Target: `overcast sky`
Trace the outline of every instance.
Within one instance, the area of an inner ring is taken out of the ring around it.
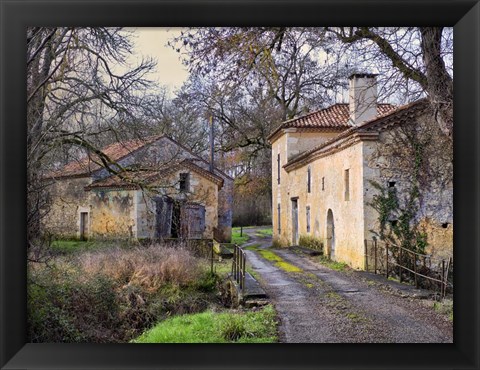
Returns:
[[[135,53],[132,62],[139,62],[143,56],[152,56],[157,62],[156,72],[150,75],[150,78],[155,80],[161,84],[167,86],[172,93],[181,86],[184,81],[188,78],[188,72],[181,62],[178,54],[170,47],[166,45],[168,40],[180,34],[181,28],[135,28],[136,36],[133,40],[135,44]]]

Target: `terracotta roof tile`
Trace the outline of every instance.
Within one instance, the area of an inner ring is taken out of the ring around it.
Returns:
[[[144,146],[160,139],[164,135],[156,135],[141,139],[135,139],[127,141],[114,143],[100,150],[113,161],[117,161],[134,152]],[[94,162],[100,162],[98,157],[94,154],[85,157],[79,160],[73,161],[67,164],[61,169],[48,174],[46,177],[65,177],[86,175],[103,167]]]
[[[269,139],[281,129],[288,128],[308,128],[331,129],[347,129],[352,127],[348,122],[350,116],[348,103],[338,103],[326,108],[295,118],[283,122],[269,135]],[[381,103],[377,105],[377,111],[379,117],[390,112],[396,108],[394,105]]]
[[[388,124],[395,122],[395,119],[410,112],[414,114],[418,111],[420,111],[427,107],[427,100],[424,98],[398,107],[390,106],[394,108],[387,108],[384,113],[375,118],[365,122],[358,126],[349,126],[350,128],[342,132],[337,136],[311,149],[301,153],[289,160],[283,167],[287,169],[303,161],[308,160],[309,157],[325,148],[329,147],[334,143],[360,131],[370,131],[384,127]]]
[[[198,166],[188,159],[185,159],[176,163],[170,163],[157,169],[153,169],[123,172],[118,175],[112,175],[106,178],[98,180],[85,187],[85,190],[89,190],[97,188],[119,188],[136,189],[140,187],[140,185],[147,185],[152,183],[165,176],[182,168],[187,168],[197,173],[218,185],[223,185],[223,179],[219,176],[208,171]]]

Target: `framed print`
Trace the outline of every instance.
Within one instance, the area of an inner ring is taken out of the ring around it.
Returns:
[[[0,365],[2,369],[183,369],[416,368],[479,369],[479,239],[480,5],[475,1],[191,1],[0,1],[1,13],[1,177],[0,207],[1,263]],[[184,59],[157,67],[143,52],[160,40],[169,46],[155,53]],[[404,160],[387,134],[398,128]],[[48,259],[32,245],[32,237],[48,246]],[[384,59],[376,64],[366,45],[375,45]],[[428,180],[430,163],[447,180]],[[53,269],[27,268],[27,262],[41,261]],[[388,36],[402,44],[401,56],[390,47]],[[428,299],[449,296],[449,308]],[[438,46],[448,57],[428,60]],[[412,295],[431,290],[423,305]],[[441,123],[435,130],[424,129],[432,118]],[[154,72],[158,83],[150,85],[145,73]],[[398,289],[403,298],[391,298],[389,289]],[[401,311],[387,304],[407,301]],[[218,288],[223,276],[229,276],[227,288]],[[384,75],[396,67],[399,74]],[[397,82],[406,74],[409,82]],[[48,217],[41,216],[48,205]]]

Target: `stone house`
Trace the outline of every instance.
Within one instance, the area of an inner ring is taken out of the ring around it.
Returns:
[[[139,239],[162,238],[213,238],[215,233],[216,240],[228,242],[231,238],[233,179],[211,164],[167,136],[160,135],[112,144],[101,150],[111,161],[103,163],[97,155],[91,154],[77,161],[69,163],[59,170],[49,174],[45,180],[49,182],[50,210],[43,223],[45,230],[58,237],[87,239],[94,238],[122,238]],[[108,171],[106,165],[114,170],[116,174]]]
[[[371,205],[383,187],[387,192],[394,189],[399,199],[405,199],[411,190],[413,168],[417,175],[422,177],[422,186],[415,201],[415,220],[428,237],[428,252],[444,259],[453,254],[453,211],[452,148],[447,145],[436,124],[432,121],[433,113],[425,98],[400,107],[377,103],[376,76],[371,74],[354,74],[350,78],[349,103],[336,105],[283,122],[268,137],[272,147],[272,206],[273,235],[281,244],[298,245],[300,236],[307,235],[318,239],[324,244],[324,250],[332,259],[345,262],[356,268],[364,269],[364,239],[371,239],[380,228],[379,212]],[[408,140],[413,138],[422,145],[411,145],[421,157],[417,161],[409,147]],[[428,161],[429,170],[420,170],[414,165]],[[393,211],[388,220],[392,225],[398,221]]]

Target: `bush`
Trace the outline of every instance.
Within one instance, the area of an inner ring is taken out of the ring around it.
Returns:
[[[313,236],[307,235],[300,235],[299,241],[299,245],[308,248],[312,249],[317,250],[323,253],[323,243],[320,239]]]
[[[221,334],[223,338],[227,341],[233,342],[238,340],[243,336],[245,336],[247,332],[244,323],[239,319],[233,316],[231,319],[224,322],[221,330]]]
[[[28,308],[28,332],[30,342],[94,342],[99,343],[128,341],[158,321],[176,313],[191,313],[205,310],[212,299],[216,282],[215,277],[208,273],[205,261],[194,257],[191,252],[183,248],[164,247],[157,244],[146,247],[137,247],[133,249],[112,248],[81,253],[69,258],[59,257],[51,265],[33,264],[29,265]]]
[[[286,238],[281,236],[282,237],[274,236],[272,242],[272,247],[275,248],[281,248],[288,247],[289,244]]]
[[[94,275],[100,273],[110,277],[119,283],[125,285],[133,284],[144,288],[150,291],[154,291],[159,288],[162,284],[169,283],[175,283],[182,286],[188,285],[194,283],[201,272],[200,260],[194,257],[192,253],[187,249],[182,247],[164,247],[158,244],[156,244],[146,247],[138,247],[127,250],[118,248],[114,248],[103,251],[90,252],[81,255],[78,259],[78,263],[83,271],[89,275]]]

